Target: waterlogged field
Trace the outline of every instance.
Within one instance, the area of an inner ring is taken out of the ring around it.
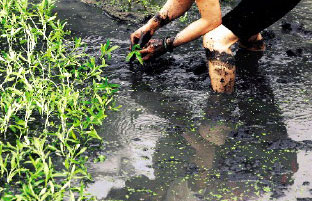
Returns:
[[[106,156],[106,161],[87,164],[94,181],[87,184],[87,191],[101,200],[158,201],[242,201],[249,200],[266,201],[270,200],[285,201],[308,201],[312,199],[312,176],[311,172],[312,154],[312,141],[311,134],[312,126],[311,40],[312,32],[311,21],[312,17],[310,0],[303,0],[292,12],[263,32],[268,49],[263,53],[249,53],[241,49],[235,48],[235,54],[237,73],[235,92],[228,96],[213,93],[210,88],[210,82],[205,64],[205,56],[201,39],[175,49],[172,53],[164,55],[153,63],[147,63],[143,66],[137,62],[132,65],[124,61],[129,52],[129,34],[143,24],[136,24],[128,21],[112,20],[99,9],[84,4],[77,0],[61,0],[55,9],[61,19],[68,19],[68,26],[73,33],[82,36],[82,40],[88,44],[90,55],[96,55],[100,50],[99,44],[110,38],[113,43],[120,46],[109,66],[104,70],[112,82],[120,84],[118,95],[116,102],[122,105],[119,112],[110,114],[97,133],[105,139],[105,146],[103,152]],[[172,36],[188,24],[200,17],[196,8],[189,11],[186,20],[177,20],[158,30],[155,38]],[[228,1],[221,6],[224,14],[232,8],[239,1]]]
[[[99,57],[92,57],[85,53],[86,47],[79,38],[73,39],[68,31],[64,29],[65,23],[58,20],[56,15],[51,12],[54,7],[54,1],[48,0],[37,1],[17,0],[0,0],[0,7],[0,77],[1,81],[0,87],[0,200],[82,200],[95,199],[90,196],[86,197],[84,182],[92,179],[84,163],[91,160],[95,162],[104,160],[105,156],[93,154],[90,158],[85,152],[102,146],[102,139],[97,133],[95,128],[102,123],[106,116],[106,110],[116,110],[113,101],[113,95],[117,90],[118,85],[110,84],[102,74],[102,69],[107,66],[105,59],[110,59],[112,51],[118,48],[117,46],[110,47],[109,41],[101,47]]]
[[[143,23],[132,23],[131,13],[122,20],[112,17],[98,8],[85,5],[78,0],[60,0],[54,8],[54,1],[0,0],[0,81],[0,200],[103,200],[190,201],[253,200],[304,201],[312,199],[312,181],[311,170],[312,157],[311,56],[312,17],[310,0],[304,0],[290,13],[263,33],[268,49],[263,53],[248,53],[241,49],[235,49],[237,73],[235,92],[231,95],[214,94],[210,89],[210,82],[205,64],[205,58],[200,39],[180,48],[151,63],[139,64],[139,59],[131,64],[125,61],[129,52],[129,34]],[[189,23],[200,16],[195,6],[182,18],[159,30],[154,38],[172,36]],[[122,12],[129,10],[135,11],[135,6],[147,1],[116,1],[109,4],[118,7],[123,2]],[[230,0],[221,6],[224,14],[238,2]],[[137,55],[134,49],[128,58]],[[69,21],[66,25],[57,19]]]

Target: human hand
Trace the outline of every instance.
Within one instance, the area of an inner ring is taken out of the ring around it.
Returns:
[[[132,48],[135,44],[139,44],[141,46],[139,47],[144,47],[148,42],[150,40],[154,33],[154,30],[149,27],[148,25],[145,25],[143,26],[130,35],[130,41],[131,43],[130,50],[132,50]]]
[[[165,39],[153,39],[149,41],[146,45],[140,52],[142,56],[142,59],[145,61],[156,58],[164,54],[169,51],[171,52],[173,48],[173,44],[174,38],[167,38]]]
[[[144,61],[150,60],[150,59],[158,57],[162,55],[167,52],[167,51],[164,44],[164,40],[162,39],[151,39],[146,45],[140,52]]]

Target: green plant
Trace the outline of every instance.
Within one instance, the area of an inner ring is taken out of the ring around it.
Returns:
[[[110,47],[110,42],[108,39],[107,42],[104,46],[102,43],[101,48],[101,58],[104,58],[104,56],[107,56],[108,60],[112,59],[111,58],[111,52],[112,52],[119,48],[120,47],[116,45],[112,47]]]
[[[127,55],[126,60],[127,62],[131,61],[134,56],[135,56],[135,60],[136,58],[142,66],[143,65],[143,61],[140,51],[141,49],[139,44],[136,44],[132,46],[131,52]]]
[[[185,14],[179,18],[180,22],[185,23],[187,21],[188,17],[188,12],[185,12]]]
[[[113,103],[113,94],[117,91],[118,85],[110,84],[106,78],[102,76],[102,69],[107,66],[104,58],[111,59],[111,52],[118,47],[109,47],[109,41],[101,47],[101,58],[91,57],[85,53],[81,39],[67,40],[70,33],[64,29],[65,24],[57,20],[56,15],[51,13],[55,2],[51,0],[44,0],[30,3],[26,0],[0,0],[0,44],[1,48],[0,59],[0,73],[2,74],[0,88],[0,200],[95,200],[85,193],[85,182],[92,179],[86,168],[85,163],[94,159],[87,157],[87,151],[90,143],[101,145],[102,140],[95,130],[97,125],[101,125],[106,116],[106,110],[117,110]],[[106,157],[102,157],[98,161],[103,161]],[[97,65],[99,58],[101,63]]]

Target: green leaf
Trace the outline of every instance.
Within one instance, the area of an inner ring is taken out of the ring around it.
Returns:
[[[105,50],[107,50],[110,44],[110,40],[107,40],[107,41],[105,45]]]
[[[115,51],[115,50],[119,48],[120,47],[116,45],[112,47],[107,51],[110,52]]]
[[[141,56],[140,52],[137,52],[136,54],[136,58],[139,62],[142,66],[143,64],[143,60]]]
[[[131,58],[132,58],[135,53],[134,51],[132,52],[131,52],[127,55],[126,60],[128,62],[129,62]]]
[[[47,21],[48,22],[52,21],[56,19],[56,16],[54,16],[50,17]]]
[[[141,48],[139,44],[136,44],[132,46],[132,51],[131,49],[132,53],[134,51],[141,50]]]
[[[87,150],[87,147],[85,147],[81,149],[76,155],[77,156],[81,155],[83,153]]]
[[[102,139],[97,133],[95,129],[94,129],[90,131],[87,131],[87,133],[90,137],[101,140]]]

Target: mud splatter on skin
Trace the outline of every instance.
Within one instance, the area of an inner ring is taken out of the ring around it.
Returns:
[[[142,34],[140,39],[139,39],[138,43],[142,49],[145,45],[146,45],[151,38],[152,36],[151,31],[147,31],[149,32],[146,32]]]
[[[218,69],[222,69],[224,71],[225,69],[232,70],[234,67],[235,69],[235,66],[224,62],[222,61],[216,60],[212,60],[214,61],[209,61],[215,66],[221,67]]]
[[[236,73],[235,58],[231,55],[224,52],[221,53],[217,51],[210,51],[209,49],[205,48],[206,56],[207,60],[207,66],[209,73],[209,74],[211,81],[212,89],[217,92],[231,94],[234,90],[235,79]]]
[[[142,33],[141,38],[137,39],[135,39],[135,43],[139,44],[141,48],[145,47],[145,46],[149,41],[152,37],[152,33],[151,31],[147,31],[147,32]],[[170,21],[168,14],[164,19],[158,12],[153,18],[153,20],[161,26],[161,27],[169,23],[171,20]],[[174,38],[168,38],[166,41],[168,46],[168,50],[171,51],[173,50],[173,41],[176,39]]]
[[[214,60],[220,61],[225,64],[231,65],[235,65],[235,58],[230,54],[223,52],[220,53],[219,51],[214,51],[216,50],[211,51],[210,49],[206,48],[205,47],[205,51],[207,60],[212,61],[216,61]]]
[[[176,38],[177,37],[169,37],[171,38],[167,38],[165,39],[166,49],[170,52],[172,52],[174,47],[174,42]]]
[[[206,65],[208,69],[211,82],[212,89],[217,92],[222,93],[226,93],[231,94],[234,90],[235,79],[236,73],[236,67],[235,65],[231,65],[218,60],[214,60],[212,61],[208,61]]]
[[[167,24],[171,21],[168,15],[167,15],[164,17],[161,16],[160,13],[157,13],[153,18],[153,20],[157,23],[159,23],[161,27],[166,25]]]

